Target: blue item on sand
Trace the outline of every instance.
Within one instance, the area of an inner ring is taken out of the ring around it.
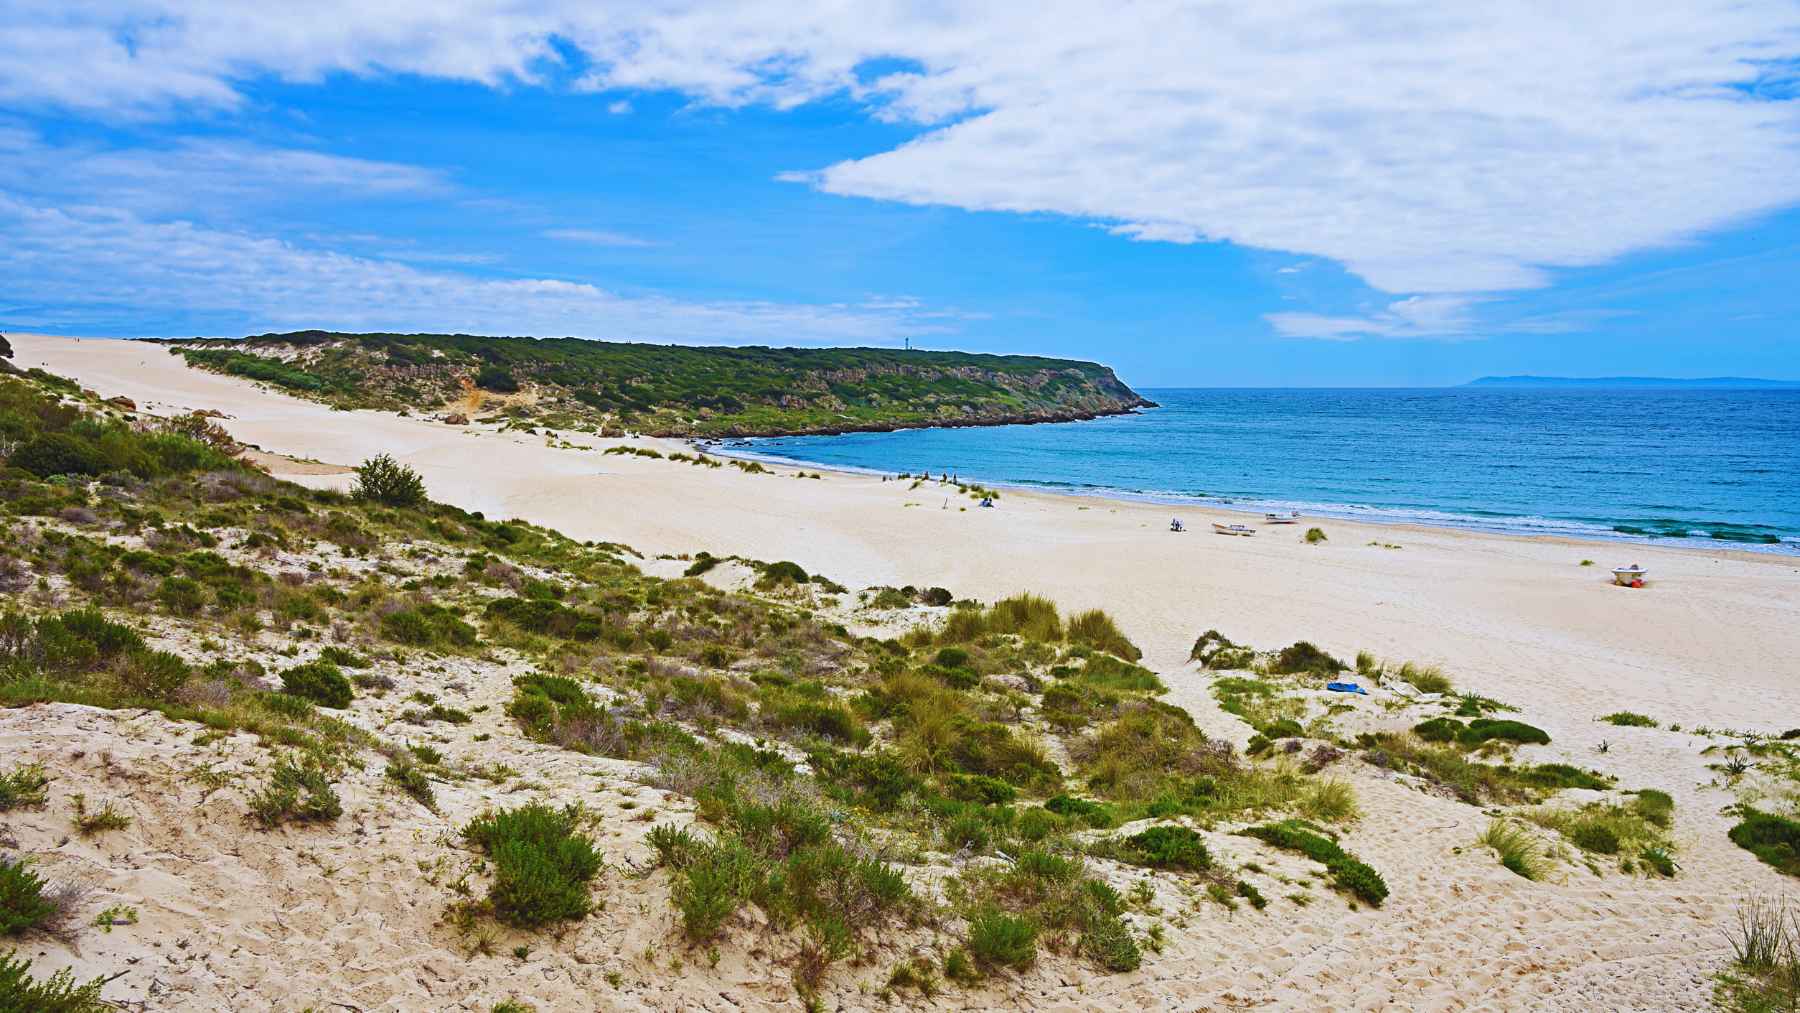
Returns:
[[[1353,693],[1367,695],[1367,691],[1355,683],[1331,682],[1326,685],[1326,690],[1337,692]]]

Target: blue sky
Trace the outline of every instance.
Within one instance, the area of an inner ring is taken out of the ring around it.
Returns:
[[[107,335],[229,335],[294,328],[444,330],[715,343],[900,345],[1099,358],[1135,385],[1431,385],[1492,373],[1800,376],[1800,16],[1790,4],[1679,4],[1649,14],[1576,4],[1556,23],[1514,13],[1276,3],[1224,14],[1169,2],[1113,11],[1059,4],[930,13],[882,6],[798,14],[775,4],[496,7],[462,2],[309,15],[220,3],[94,2],[79,9],[27,0],[0,25],[0,329]]]

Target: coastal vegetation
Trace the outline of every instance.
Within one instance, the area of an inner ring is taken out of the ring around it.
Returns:
[[[1734,924],[1725,932],[1733,954],[1730,966],[1720,974],[1714,996],[1717,1006],[1732,1013],[1776,1013],[1800,1008],[1800,910],[1790,898],[1752,894],[1737,907]]]
[[[1166,687],[1118,623],[1099,608],[1064,615],[1048,598],[1024,592],[987,604],[955,601],[946,588],[874,589],[869,597],[948,609],[890,639],[854,635],[816,609],[846,589],[789,561],[738,560],[755,574],[744,593],[643,574],[632,551],[432,503],[416,474],[389,459],[364,462],[353,495],[299,488],[252,469],[191,424],[129,418],[69,388],[0,378],[0,421],[9,449],[0,478],[0,578],[12,594],[0,623],[0,704],[16,707],[60,702],[166,719],[199,741],[244,734],[267,752],[251,774],[217,779],[205,819],[224,811],[271,836],[321,836],[378,804],[479,861],[440,893],[444,921],[478,954],[502,932],[556,935],[593,917],[617,863],[650,863],[677,928],[677,951],[779,952],[799,996],[822,997],[839,969],[924,944],[941,957],[905,956],[896,987],[972,987],[993,976],[1028,973],[1050,952],[1103,972],[1129,971],[1154,958],[1164,928],[1112,883],[1123,875],[1198,881],[1229,899],[1264,898],[1253,871],[1219,857],[1206,835],[1286,819],[1353,820],[1357,804],[1346,783],[1244,755],[1159,698]],[[635,777],[671,799],[633,852],[599,832],[587,799],[544,789],[468,817],[471,785],[518,779],[482,753],[505,736],[509,755],[554,768],[556,756],[637,764]],[[0,809],[55,808],[81,834],[135,834],[144,809],[107,796],[49,795],[42,767],[24,762],[0,772]],[[4,872],[18,932],[40,931],[50,890],[23,856]],[[1276,662],[1309,671],[1330,667],[1330,655],[1299,644]],[[500,705],[477,702],[470,680],[499,689]],[[1350,871],[1365,902],[1376,878]],[[687,569],[702,574],[719,560],[701,555]]]
[[[231,762],[180,773],[207,787],[183,800],[182,817],[241,828],[257,848],[291,847],[329,876],[354,828],[356,849],[385,846],[368,828],[398,825],[417,853],[385,858],[421,924],[474,965],[584,947],[628,917],[653,951],[602,972],[653,975],[742,966],[819,1007],[968,990],[967,1005],[1042,978],[1158,970],[1169,937],[1200,918],[1280,925],[1304,904],[1374,909],[1418,891],[1366,826],[1403,784],[1488,829],[1478,840],[1514,875],[1553,882],[1583,867],[1645,883],[1679,873],[1671,836],[1674,798],[1551,758],[1549,732],[1432,666],[1390,663],[1317,639],[1262,650],[1206,629],[1190,651],[1198,670],[1159,672],[1106,609],[1066,610],[1030,591],[977,603],[941,587],[845,589],[808,564],[697,554],[656,558],[434,503],[419,476],[391,459],[365,461],[353,495],[305,489],[257,472],[194,423],[129,418],[65,386],[0,377],[0,706],[75,703],[147,725],[167,720],[182,762]],[[140,897],[68,898],[59,854],[36,844],[0,865],[0,905],[24,954],[53,926],[71,937],[158,916]],[[120,777],[86,796],[55,787],[37,756],[0,767],[0,811],[38,814],[123,851],[145,832],[148,773]],[[1800,831],[1773,790],[1760,808],[1740,807],[1731,839],[1789,873]],[[67,974],[32,980],[28,957],[0,965],[0,997],[33,1009],[100,1000]],[[1716,758],[1744,765],[1731,785],[1780,773],[1800,739],[1744,738]],[[1325,690],[1351,672],[1374,696]],[[1622,711],[1601,720],[1640,727],[1650,719]],[[1201,694],[1164,696],[1187,679],[1202,680]]]
[[[1072,420],[1125,412],[1150,403],[1095,363],[1030,356],[858,348],[829,349],[694,347],[557,339],[431,334],[356,334],[304,331],[260,335],[236,341],[192,340],[169,343],[194,367],[240,376],[342,407],[481,416],[515,425],[621,434],[629,431],[664,436],[743,436]]]

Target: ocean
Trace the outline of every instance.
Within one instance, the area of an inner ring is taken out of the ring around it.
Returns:
[[[1800,554],[1800,390],[1644,390],[1447,388],[1443,389],[1154,389],[1142,391],[1160,408],[1087,422],[726,441],[719,449],[730,453],[880,472],[949,472],[980,483],[1254,510],[1297,510],[1311,516],[1428,524],[1510,533],[1715,545]]]

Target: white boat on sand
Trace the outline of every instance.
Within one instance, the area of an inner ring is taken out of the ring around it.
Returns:
[[[1238,523],[1227,524],[1214,522],[1212,526],[1216,534],[1252,536],[1256,533],[1255,529],[1244,524]]]
[[[1292,511],[1285,513],[1265,512],[1265,523],[1274,524],[1293,524],[1298,522],[1300,517],[1298,511]]]
[[[1612,572],[1614,576],[1615,583],[1622,586],[1641,587],[1648,571],[1640,565],[1635,563],[1629,566],[1613,568]]]

